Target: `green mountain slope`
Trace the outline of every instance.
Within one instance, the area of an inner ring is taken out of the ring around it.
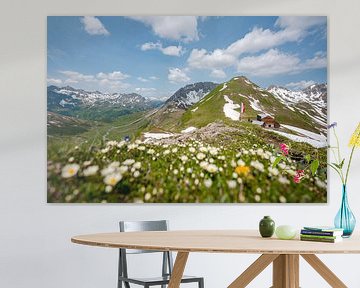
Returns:
[[[219,85],[203,99],[189,108],[181,117],[179,130],[191,126],[199,128],[217,120],[221,120],[226,122],[230,121],[237,122],[225,116],[223,109],[226,102],[224,96],[226,96],[236,104],[244,103],[245,107],[245,113],[241,114],[241,121],[247,121],[250,119],[255,119],[257,114],[262,113],[271,114],[281,124],[286,124],[291,125],[311,131],[316,133],[320,132],[322,127],[307,115],[302,114],[298,111],[294,109],[292,110],[282,103],[272,94],[253,83],[245,77],[233,77],[230,81]],[[235,109],[240,112],[240,109]]]

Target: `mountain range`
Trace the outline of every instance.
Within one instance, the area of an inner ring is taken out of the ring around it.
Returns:
[[[326,134],[327,116],[327,84],[314,84],[300,91],[293,91],[280,86],[274,86],[264,89],[243,76],[233,78],[226,82],[219,84],[211,82],[200,82],[184,86],[178,90],[164,102],[151,100],[135,93],[102,93],[98,91],[90,92],[68,86],[64,87],[48,86],[48,111],[52,113],[50,117],[58,122],[64,118],[69,124],[71,119],[62,117],[56,117],[57,114],[78,119],[102,121],[109,122],[123,115],[141,111],[153,111],[148,118],[149,122],[147,130],[156,130],[178,132],[188,127],[201,128],[212,122],[220,120],[225,122],[241,120],[250,120],[255,119],[257,114],[266,114],[272,116],[281,124],[290,125],[316,133]],[[246,110],[240,115],[240,107],[242,103]]]
[[[148,110],[157,107],[163,103],[162,101],[152,100],[146,98],[136,93],[104,93],[97,91],[91,92],[80,89],[76,89],[70,86],[62,87],[52,86],[47,87],[47,110],[51,112],[57,113],[68,116],[90,120],[109,121],[116,119],[117,117],[135,112]]]

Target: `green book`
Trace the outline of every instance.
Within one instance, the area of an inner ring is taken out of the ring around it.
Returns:
[[[316,242],[333,243],[337,243],[342,241],[342,237],[337,237],[334,239],[322,238],[306,237],[300,236],[300,240],[303,241],[311,241]]]
[[[322,239],[332,239],[343,238],[340,236],[332,236],[318,235],[314,235],[300,234],[301,237],[306,238]]]

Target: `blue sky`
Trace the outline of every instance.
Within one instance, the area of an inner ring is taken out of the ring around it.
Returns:
[[[266,17],[239,16],[231,17],[161,16],[134,16],[130,17],[112,16],[101,17],[89,16],[82,17],[56,16],[48,16],[47,51],[47,85],[63,86],[67,85],[88,90],[98,90],[104,92],[136,92],[144,96],[158,98],[166,98],[184,85],[201,81],[225,82],[235,76],[244,75],[257,84],[265,88],[272,84],[284,86],[290,89],[301,89],[311,84],[327,82],[327,18],[310,16],[304,17]]]

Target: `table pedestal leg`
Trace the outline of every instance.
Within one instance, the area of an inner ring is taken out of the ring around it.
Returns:
[[[263,254],[242,273],[239,277],[228,286],[228,288],[243,288],[245,287],[255,278],[270,264],[280,255],[274,254]]]
[[[273,265],[273,284],[272,288],[299,288],[299,255],[287,254],[282,254],[274,260]]]
[[[302,254],[304,255],[300,255],[313,267],[313,269],[317,271],[330,286],[334,288],[346,288],[347,286],[329,269],[316,255],[312,254]]]
[[[180,287],[181,279],[182,279],[185,268],[186,263],[188,258],[189,252],[178,252],[176,258],[173,269],[168,287],[169,288],[178,288]]]

